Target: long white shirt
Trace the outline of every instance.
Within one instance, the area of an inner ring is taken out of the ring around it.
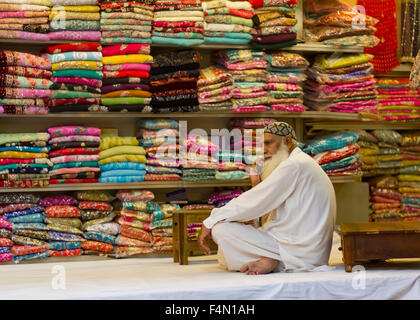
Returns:
[[[264,181],[232,200],[224,207],[213,209],[210,216],[203,222],[206,227],[210,229],[218,222],[243,222],[256,219],[274,210],[271,220],[267,222],[259,229],[268,233],[278,242],[280,259],[283,263],[286,271],[311,271],[318,267],[327,265],[331,249],[333,230],[335,224],[336,210],[336,202],[334,188],[329,178],[323,170],[312,158],[297,147],[290,153],[288,158],[282,162],[278,166]]]

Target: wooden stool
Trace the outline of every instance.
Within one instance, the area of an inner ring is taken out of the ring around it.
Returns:
[[[351,272],[354,265],[359,261],[380,260],[406,258],[420,258],[420,221],[401,221],[403,222],[361,223],[345,223],[341,224],[341,230],[342,234],[341,241],[346,272]]]
[[[178,210],[172,212],[173,216],[173,258],[174,262],[178,262],[182,265],[188,265],[188,257],[192,251],[201,251],[200,247],[197,240],[188,240],[188,231],[187,227],[188,223],[200,223],[210,215],[211,210]],[[213,252],[217,250],[217,246],[212,240],[210,246]]]

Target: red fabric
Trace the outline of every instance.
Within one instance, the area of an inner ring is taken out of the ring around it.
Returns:
[[[64,105],[68,105],[75,104],[73,105],[80,104],[93,104],[97,105],[101,103],[101,99],[99,98],[71,98],[63,99],[65,98],[61,99],[52,99],[48,101],[48,106],[51,107]]]
[[[95,52],[101,51],[102,48],[100,43],[86,42],[84,43],[72,43],[56,45],[47,47],[42,49],[40,53],[46,53],[53,54],[67,52],[76,51],[80,52],[89,51],[97,51]]]
[[[36,181],[28,180],[14,181],[0,180],[0,187],[3,188],[21,188],[40,187],[44,187],[48,186],[49,182],[49,180],[38,180]]]
[[[102,54],[104,57],[107,56],[121,55],[130,54],[150,54],[150,44],[124,44],[120,45],[113,45],[102,48]]]
[[[97,183],[98,181],[98,179],[52,179],[48,181],[50,182],[48,183],[53,184],[59,184],[76,183]]]
[[[69,155],[77,154],[82,155],[92,155],[100,153],[98,148],[67,148],[65,149],[57,150],[49,153],[50,158],[55,157]]]
[[[174,181],[181,180],[181,179],[180,175],[176,174],[146,174],[145,177],[145,181]]]
[[[259,8],[263,6],[263,0],[249,0],[249,1],[254,9],[255,9]]]
[[[112,78],[121,78],[128,77],[145,78],[145,79],[149,78],[149,73],[144,71],[124,71],[108,72],[104,71],[103,74],[105,79]]]
[[[367,0],[358,0],[358,5],[364,6],[366,11],[366,15],[370,16],[379,20],[379,23],[375,26],[378,30],[374,33],[380,40],[379,44],[372,48],[365,48],[365,52],[374,55],[374,59],[370,61],[374,66],[375,71],[380,75],[389,73],[394,68],[400,65],[397,58],[397,50],[398,46],[397,37],[397,23],[395,14],[396,10],[396,0],[390,0],[375,1]]]

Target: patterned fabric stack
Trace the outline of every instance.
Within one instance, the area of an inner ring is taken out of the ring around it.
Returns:
[[[216,206],[207,202],[209,201],[189,201],[189,204],[185,205],[182,206],[182,210],[212,210]],[[188,240],[195,241],[197,240],[201,231],[202,227],[202,223],[188,223],[187,226],[188,236]]]
[[[284,52],[278,52],[268,55],[268,59],[269,63],[267,83],[265,89],[268,90],[270,108],[272,111],[291,112],[302,112],[306,110],[303,104],[303,90],[301,86],[302,82],[306,79],[304,73],[309,64],[305,58],[297,54]]]
[[[201,111],[228,111],[232,110],[233,82],[232,76],[227,72],[214,66],[211,66],[206,68],[200,69],[200,75],[198,79],[198,98],[200,105],[199,107]]]
[[[47,142],[50,137],[48,133],[15,133],[13,134],[0,134],[0,187],[13,187],[17,188],[34,187],[43,187],[49,185],[49,172],[52,166],[51,162],[48,158],[49,147],[47,146]]]
[[[15,114],[44,114],[48,113],[48,107],[46,106],[45,99],[50,96],[51,76],[51,64],[49,60],[35,55],[7,50],[0,50],[0,67],[1,71],[0,80],[0,114],[6,113]]]
[[[375,163],[369,163],[370,157],[379,155],[380,151],[378,139],[376,137],[364,130],[351,130],[358,135],[357,145],[359,146],[359,151],[360,159],[362,163],[361,169],[364,177],[371,177],[377,175],[376,172],[378,169]]]
[[[139,146],[138,140],[134,137],[117,137],[111,136],[109,137],[104,137],[101,142],[99,157],[101,176],[98,182],[105,183],[129,183],[139,181],[144,181],[145,175],[146,174],[145,167],[146,160],[144,147]]]
[[[2,235],[1,235],[3,246],[10,248],[11,244],[9,240],[13,241],[12,253],[14,262],[18,263],[22,261],[32,260],[45,258],[49,255],[48,251],[49,247],[47,240],[47,228],[43,221],[44,209],[38,205],[39,197],[32,194],[26,194],[13,193],[9,194],[4,194],[0,196],[0,204],[4,213],[2,216]],[[10,253],[6,252],[1,259],[5,259],[10,261]],[[11,226],[12,234],[9,231]]]
[[[410,89],[409,78],[382,78],[376,80],[378,88],[378,92],[379,116],[380,120],[413,120],[420,118],[420,88],[416,90]]]
[[[74,44],[66,44],[47,47],[42,50],[45,58],[49,59],[52,65],[53,75],[52,79],[51,94],[48,104],[50,108],[50,112],[67,112],[72,111],[76,112],[97,111],[103,111],[100,105],[101,89],[103,76],[102,69],[103,69],[101,47],[100,43],[76,43]]]
[[[117,238],[117,244],[113,256],[117,258],[133,256],[134,255],[151,253],[153,251],[151,247],[152,241],[151,228],[152,214],[157,205],[151,202],[154,198],[154,194],[152,192],[145,190],[119,190],[116,195],[119,201],[117,210],[118,216],[116,222],[120,224],[120,233]]]
[[[152,234],[152,246],[153,252],[160,253],[168,253],[172,252],[173,248],[173,239],[172,235],[173,231],[172,218],[172,211],[180,210],[180,206],[177,204],[156,204],[155,210],[153,212],[152,216],[153,218],[151,227],[152,229],[151,236]]]
[[[149,84],[149,75],[153,58],[150,54],[150,44],[133,44],[123,45],[115,45],[104,47],[102,51],[103,57],[104,73],[103,71],[104,78],[102,90],[101,102],[107,109],[107,111],[126,111],[139,112],[146,111],[151,101],[151,95]]]
[[[333,45],[339,47],[359,46],[366,47],[374,47],[380,42],[378,38],[373,35],[377,30],[374,26],[380,21],[363,13],[353,9],[350,5],[339,1],[327,2],[328,1],[309,0],[304,3],[304,8],[306,15],[304,22],[306,37],[306,41],[315,42],[320,42],[326,45]],[[385,15],[390,16],[395,14],[395,6],[394,11],[386,12]],[[386,6],[387,4],[382,2],[379,6]]]
[[[179,163],[178,159],[179,153],[179,143],[178,138],[179,134],[178,129],[178,122],[170,119],[144,119],[138,122],[139,129],[138,138],[141,146],[145,148],[147,155],[146,176],[144,181],[172,181],[181,179],[182,171],[179,167]]]
[[[100,0],[101,4],[101,25],[102,35],[101,42],[104,44],[118,44],[141,43],[151,43],[151,37],[152,23],[154,14],[153,12],[154,8],[153,4],[154,0],[142,0],[133,2],[109,0]]]
[[[267,111],[268,99],[268,93],[265,89],[267,78],[267,56],[263,51],[239,49],[241,50],[229,50],[221,51],[216,53],[217,63],[228,71],[232,76],[234,82],[233,97],[233,112],[258,112]]]
[[[101,41],[100,22],[100,9],[98,0],[51,0],[52,8],[50,16],[50,27],[49,40],[62,40],[85,41]]]
[[[222,207],[225,205],[231,200],[239,196],[243,193],[243,191],[239,189],[221,189],[223,190],[219,190],[213,194],[212,195],[209,199],[209,203],[213,203],[217,209],[218,208]]]
[[[99,161],[99,149],[101,129],[92,127],[76,126],[62,126],[58,127],[52,127],[48,129],[51,138],[49,142],[50,146],[50,159],[53,164],[52,170],[50,173],[50,184],[79,183],[93,183],[97,182],[100,175]]]
[[[250,165],[254,164],[257,160],[263,157],[263,142],[264,140],[263,129],[269,124],[277,120],[270,118],[232,118],[230,121],[230,125],[232,129],[236,128],[240,130],[242,135],[241,141],[231,141],[231,150],[232,150],[243,155],[243,160],[245,164]]]
[[[31,208],[32,204],[28,203],[29,204],[21,204],[7,203],[10,202],[3,197],[2,196],[0,204],[0,263],[8,262],[12,260],[13,258],[12,252],[11,252],[13,244],[12,239],[12,226],[8,220],[3,215],[21,209]]]
[[[117,240],[116,236],[120,233],[120,224],[113,222],[116,215],[113,212],[113,207],[110,202],[114,199],[109,193],[98,191],[77,192],[78,207],[81,212],[83,236],[87,241],[84,241],[82,245],[83,254],[103,255],[112,254],[114,250]]]
[[[378,176],[369,180],[370,190],[370,207],[369,222],[390,222],[403,220],[400,213],[400,203],[401,195],[398,191],[398,179],[394,176]]]
[[[296,45],[297,29],[295,26],[297,22],[294,9],[297,5],[297,0],[249,0],[255,10],[253,18],[254,25],[257,29],[257,34],[253,36],[252,46],[259,49],[273,50]]]
[[[253,15],[252,5],[247,1],[211,0],[209,1],[202,1],[202,5],[205,15],[204,22],[204,38],[206,43],[242,44],[246,44],[250,42],[257,31],[253,27],[253,23],[252,19]]]
[[[243,162],[243,154],[239,152],[235,152],[230,150],[225,151],[221,150],[219,152],[219,161],[217,170],[215,178],[218,180],[240,180],[248,178],[249,176],[247,172],[247,166]],[[235,149],[237,146],[240,150],[242,146],[242,141],[238,141],[240,142],[235,146],[234,141],[232,146],[230,147]]]
[[[154,62],[151,69],[151,73],[150,82],[153,95],[151,106],[153,112],[158,113],[198,111],[199,107],[197,91],[197,82],[199,75],[200,62],[201,56],[197,51],[189,50],[182,50],[184,51],[161,53],[154,56]]]
[[[42,41],[50,40],[49,39],[48,33],[50,28],[48,22],[51,8],[51,4],[50,0],[0,0],[0,38],[7,39],[18,39]]]
[[[50,249],[50,256],[57,257],[78,256],[82,254],[82,249],[81,249],[83,238],[81,228],[82,223],[80,219],[81,214],[78,208],[76,199],[68,195],[64,195],[60,196],[53,196],[45,198],[39,201],[38,204],[45,208],[45,221],[48,231],[48,237]]]
[[[304,102],[306,106],[318,111],[327,111],[353,113],[358,113],[367,118],[377,119],[378,110],[377,103],[377,90],[376,83],[373,76],[373,67],[369,62],[374,56],[366,54],[350,54],[334,53],[329,55],[322,54],[316,57],[314,65],[308,71],[308,80],[305,84],[305,91]]]
[[[312,156],[313,158],[329,176],[337,176],[348,175],[357,176],[362,175],[361,168],[362,164],[360,160],[360,155],[358,154],[359,148],[357,144],[358,134],[353,132],[339,132],[323,136],[317,137],[307,143],[303,149],[304,152]]]
[[[204,42],[203,30],[203,18],[204,16],[200,0],[179,0],[173,1],[169,0],[157,0],[155,3],[155,8],[153,25],[152,40],[153,43],[164,44],[175,44],[181,46],[190,46],[199,45]]]

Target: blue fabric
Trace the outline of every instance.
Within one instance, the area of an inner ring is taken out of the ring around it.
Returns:
[[[115,245],[117,244],[116,237],[112,235],[104,233],[96,232],[86,232],[85,234],[84,232],[84,237],[89,240],[97,241],[106,243],[110,244]]]
[[[77,249],[82,247],[82,242],[75,242],[57,241],[52,241],[48,243],[51,245],[51,250],[68,250]]]
[[[43,220],[43,215],[39,213],[35,213],[37,214],[32,214],[20,216],[8,219],[10,223],[41,223]]]
[[[216,179],[221,180],[239,180],[244,179],[249,177],[249,176],[246,172],[238,170],[233,170],[235,171],[229,171],[217,172],[216,175]]]
[[[312,154],[316,154],[327,151],[339,149],[355,142],[358,140],[358,134],[354,133],[338,133],[326,136],[313,140],[307,144],[303,150],[305,153]]]
[[[32,208],[23,210],[15,211],[7,213],[4,214],[3,217],[9,220],[11,218],[27,215],[37,213],[41,213],[45,210],[41,207],[34,207],[36,208]]]
[[[181,46],[192,46],[199,45],[204,43],[204,39],[196,39],[176,38],[170,38],[157,36],[153,36],[151,37],[152,43],[163,44],[173,44]]]
[[[103,75],[101,71],[86,70],[74,69],[69,69],[67,70],[61,70],[53,71],[53,77],[73,77],[77,75],[78,73],[82,77],[91,78],[101,80],[103,80]]]
[[[12,223],[12,229],[17,230],[33,230],[37,231],[40,230],[42,231],[47,229],[46,225],[42,223]]]
[[[326,171],[327,170],[331,170],[341,168],[347,166],[356,162],[360,160],[360,156],[359,154],[355,154],[348,157],[340,159],[341,160],[334,161],[321,165],[322,169]]]
[[[48,153],[50,149],[49,147],[39,147],[21,146],[12,146],[10,147],[2,147],[0,148],[0,152],[7,151],[18,151],[22,152],[41,153]]]
[[[65,61],[97,61],[101,62],[102,60],[102,53],[100,52],[76,52],[70,51],[72,52],[66,52],[54,54],[46,54],[51,63],[57,63]]]
[[[84,239],[82,236],[78,235],[60,232],[52,231],[48,231],[48,239],[51,241],[77,241],[75,242],[83,241]]]
[[[143,182],[145,178],[144,174],[143,176],[118,176],[104,177],[100,177],[99,180],[100,183],[125,183],[138,182]]]
[[[120,176],[143,176],[147,173],[146,172],[145,170],[113,170],[109,171],[103,172],[101,174],[101,177],[105,177]]]
[[[149,165],[146,165],[146,169],[147,173],[160,174],[182,174],[182,170],[177,168],[162,167]]]
[[[42,164],[32,163],[30,164],[16,164],[4,165],[0,166],[0,171],[9,169],[28,168],[49,168],[51,167],[47,164]]]
[[[248,44],[250,41],[250,39],[229,38],[217,37],[204,37],[204,42],[207,43],[214,43],[233,44]],[[251,38],[252,40],[252,35]]]
[[[0,254],[9,253],[10,253],[10,247],[0,247]]]
[[[420,198],[402,198],[402,203],[409,204],[409,205],[411,204],[416,205],[420,205]]]
[[[110,163],[102,165],[100,167],[101,172],[104,172],[114,170],[145,170],[146,166],[144,163],[124,162],[116,162],[114,163]]]
[[[14,261],[15,262],[17,263],[23,261],[40,259],[45,258],[47,258],[49,255],[48,251],[43,252],[37,253],[32,254],[16,256],[13,257]]]

